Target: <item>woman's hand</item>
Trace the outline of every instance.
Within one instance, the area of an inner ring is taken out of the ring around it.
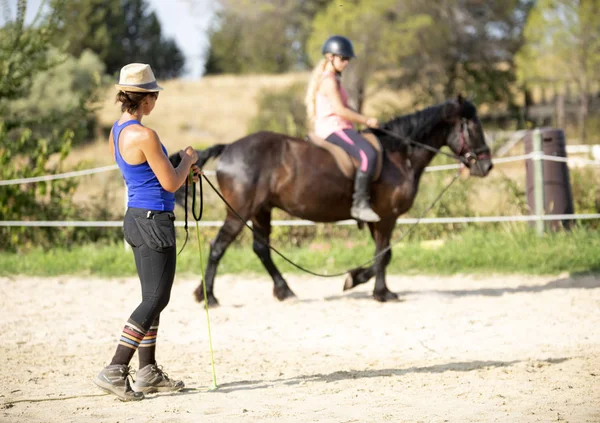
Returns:
[[[377,128],[379,127],[379,123],[377,118],[373,117],[369,117],[368,119],[367,117],[366,124],[367,126],[373,128]]]
[[[203,171],[199,167],[194,164],[193,164],[191,168],[191,169],[193,173],[193,182],[198,183],[200,178],[200,175],[203,175]]]
[[[185,150],[181,150],[179,153],[183,161],[186,157],[188,157],[192,160],[190,160],[191,164],[195,164],[198,160],[198,156],[196,150],[190,146],[188,146]]]

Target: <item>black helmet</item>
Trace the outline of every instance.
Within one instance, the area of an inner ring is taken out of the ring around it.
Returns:
[[[328,53],[331,53],[335,55],[347,57],[352,58],[356,57],[354,53],[353,46],[350,40],[345,37],[336,35],[332,36],[326,40],[322,47],[322,54],[324,55]]]

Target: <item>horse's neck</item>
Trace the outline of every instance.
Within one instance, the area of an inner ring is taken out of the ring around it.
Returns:
[[[418,180],[426,168],[435,157],[436,153],[419,146],[411,146],[407,157],[410,163],[416,182],[418,182]],[[439,150],[443,146],[448,135],[448,129],[442,126],[439,130],[432,134],[428,139],[420,142]]]

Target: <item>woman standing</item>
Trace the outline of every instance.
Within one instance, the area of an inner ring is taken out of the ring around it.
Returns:
[[[155,131],[141,125],[142,118],[153,111],[161,88],[157,83],[150,66],[146,64],[133,63],[125,66],[121,69],[116,100],[121,103],[122,116],[114,124],[109,139],[110,150],[118,165],[128,189],[128,208],[124,218],[124,229],[125,239],[132,247],[142,290],[142,301],[130,316],[124,327],[111,363],[100,372],[94,380],[99,387],[125,401],[144,399],[144,393],[163,391],[177,391],[185,387],[183,382],[170,379],[156,363],[155,355],[157,335],[161,312],[168,303],[176,269],[176,247],[173,212],[175,203],[174,192],[185,183],[191,168],[196,172],[197,153],[191,146],[180,152],[181,162],[175,169],[168,158],[167,151]],[[136,350],[139,356],[139,367],[133,387],[129,382],[130,369],[129,364]]]
[[[370,187],[376,167],[377,154],[373,146],[353,128],[353,123],[359,123],[371,127],[378,127],[377,118],[361,115],[348,107],[348,96],[340,81],[342,73],[355,56],[352,44],[347,38],[340,36],[333,36],[326,40],[322,47],[323,58],[317,65],[312,74],[305,102],[307,107],[307,114],[316,135],[339,146],[360,163],[355,178],[353,201],[350,215],[359,221],[372,222],[380,221],[380,217],[373,211],[370,205]]]

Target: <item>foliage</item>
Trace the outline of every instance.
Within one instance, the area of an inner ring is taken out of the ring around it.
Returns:
[[[398,12],[399,0],[353,0],[345,2],[343,8],[336,2],[330,2],[328,7],[316,16],[313,22],[313,29],[307,45],[312,61],[316,63],[321,56],[321,45],[330,35],[340,34],[352,39],[357,57],[350,65],[344,76],[344,82],[354,107],[360,111],[367,95],[366,88],[369,79],[375,71],[385,69],[397,69],[406,56],[418,53],[419,43],[415,36],[418,31],[431,27],[433,23],[430,17],[424,14],[403,14]]]
[[[281,90],[275,91],[263,91],[258,98],[258,103],[259,113],[249,122],[249,132],[253,132],[265,130],[281,133],[297,137],[303,137],[307,135],[306,120],[306,111],[302,100],[304,95],[305,88],[304,84],[296,84]]]
[[[65,4],[63,0],[53,0],[53,7],[64,16],[61,30],[53,40],[57,45],[66,47],[66,52],[78,58],[88,49],[97,54],[105,65],[108,73],[113,75],[119,71],[122,66],[134,62],[150,63],[157,78],[167,79],[179,76],[183,70],[186,61],[181,51],[173,40],[163,36],[160,23],[155,13],[151,11],[147,0],[71,0]]]
[[[220,0],[222,8],[218,13],[218,19],[210,34],[210,43],[205,70],[206,74],[233,73],[279,73],[305,67],[309,64],[305,49],[313,16],[327,4],[329,0],[307,0],[299,2],[294,0],[266,0],[258,2],[246,0],[236,1]]]
[[[519,69],[518,76],[520,82],[526,86],[536,84],[549,85],[559,81],[575,83],[580,96],[580,107],[578,112],[579,124],[579,137],[583,143],[586,137],[586,123],[588,112],[588,96],[594,92],[592,87],[600,77],[599,67],[600,63],[600,3],[596,0],[538,0],[527,23],[524,34],[526,43],[515,59]]]
[[[523,83],[543,79],[552,80],[571,79],[578,82],[583,78],[588,81],[599,78],[600,54],[600,41],[597,36],[600,29],[600,4],[594,0],[539,0],[533,9],[524,31],[524,36],[527,43],[515,58],[519,66],[519,78]]]
[[[600,259],[597,253],[600,246],[600,237],[596,231],[590,231],[577,227],[571,231],[554,233],[539,237],[524,223],[517,228],[500,224],[496,230],[486,225],[475,225],[457,236],[451,236],[436,248],[418,239],[408,240],[394,246],[392,260],[387,269],[389,274],[415,274],[496,273],[557,274],[563,272],[598,272],[600,268]],[[47,276],[61,275],[134,276],[136,271],[131,252],[126,252],[121,244],[101,245],[86,245],[71,249],[57,248],[47,251],[37,248],[26,254],[0,253],[0,276],[21,275]],[[321,237],[301,248],[282,242],[275,244],[278,249],[293,261],[313,271],[329,274],[343,272],[372,258],[374,249],[373,243],[364,230],[360,233],[354,232],[345,241]],[[251,244],[235,245],[228,249],[219,266],[219,274],[233,273],[247,275],[251,273],[267,276],[261,261],[252,252]],[[178,273],[199,276],[198,253],[193,238],[178,258]],[[273,254],[274,261],[284,275],[300,271]],[[206,258],[208,254],[208,238],[203,235],[202,242]],[[118,232],[115,228],[105,230]]]
[[[583,168],[575,168],[569,170],[570,174],[571,189],[574,203],[574,210],[576,214],[595,214],[600,213],[600,178],[597,170],[589,167]],[[596,220],[588,220],[580,222],[581,226],[597,229],[600,223]]]
[[[55,50],[50,42],[60,27],[61,18],[56,11],[40,16],[35,26],[25,27],[26,1],[22,0],[18,4],[16,19],[9,22],[1,29],[0,46],[0,72],[3,76],[0,81],[0,180],[6,180],[45,175],[60,172],[73,142],[86,136],[91,122],[89,106],[102,71],[102,66],[92,54],[86,53],[78,61]],[[77,216],[82,210],[72,204],[72,197],[78,182],[72,179],[49,182],[0,186],[0,220],[62,220]],[[69,231],[61,231],[56,228],[35,229],[31,228],[4,228],[0,230],[0,250],[26,248],[32,245],[46,245],[71,239]]]

